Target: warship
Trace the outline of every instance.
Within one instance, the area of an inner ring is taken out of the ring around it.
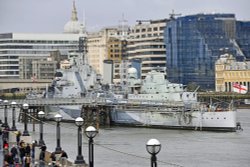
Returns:
[[[121,89],[127,90],[122,93],[118,93],[110,90],[106,91],[102,90],[101,78],[87,62],[86,56],[81,53],[70,53],[68,57],[68,67],[58,70],[46,94],[46,98],[79,98],[86,97],[97,98],[102,95],[102,97],[109,99],[114,105],[110,112],[111,123],[117,125],[154,127],[184,129],[217,130],[228,131],[234,131],[237,129],[236,116],[236,110],[233,105],[233,103],[221,102],[216,102],[204,103],[197,101],[197,90],[192,92],[187,92],[184,85],[176,83],[172,83],[167,80],[165,72],[160,70],[153,70],[146,75],[145,79],[138,78],[136,69],[132,67],[128,69],[128,75],[126,87]],[[60,112],[63,116],[64,119],[73,120],[81,115],[81,105],[76,105],[74,106],[50,106],[48,110],[50,112]]]

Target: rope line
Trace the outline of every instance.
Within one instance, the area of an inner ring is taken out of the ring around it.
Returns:
[[[140,156],[133,154],[120,151],[112,148],[108,147],[105,146],[100,144],[94,143],[94,144],[98,146],[109,150],[115,152],[122,154],[129,155],[127,156],[132,156],[138,158],[150,160],[150,158],[142,156]],[[177,167],[185,167],[177,164],[172,163],[159,160],[156,161],[164,164],[166,164]]]

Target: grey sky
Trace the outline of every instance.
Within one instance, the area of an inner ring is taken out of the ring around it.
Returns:
[[[97,30],[103,27],[108,26],[118,25],[121,19],[123,14],[130,25],[135,24],[136,19],[137,20],[157,19],[168,18],[170,14],[173,8],[176,13],[180,13],[184,16],[185,15],[201,13],[235,13],[238,20],[246,20],[250,21],[250,0],[76,0],[76,5],[78,13],[78,18],[82,21],[85,10],[85,14],[87,26],[87,30]],[[63,28],[67,21],[70,19],[72,6],[72,0],[0,0],[0,33],[11,32],[63,32]]]

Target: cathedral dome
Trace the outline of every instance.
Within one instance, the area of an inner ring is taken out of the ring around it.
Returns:
[[[64,33],[79,33],[81,28],[81,23],[78,21],[73,21],[71,20],[67,22],[64,27]]]
[[[73,7],[72,11],[71,20],[66,23],[64,27],[64,33],[70,33],[77,34],[81,32],[82,30],[80,29],[83,29],[81,24],[78,20],[77,15],[77,11],[75,5],[75,1],[73,1]]]

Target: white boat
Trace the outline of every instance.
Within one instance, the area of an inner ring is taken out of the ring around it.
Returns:
[[[111,97],[110,94],[106,100],[107,104],[112,103],[116,104],[110,113],[111,123],[122,125],[155,127],[185,129],[213,130],[236,131],[236,110],[232,104],[224,103],[226,102],[204,104],[197,101],[197,92],[187,92],[182,84],[170,83],[166,78],[166,73],[159,71],[152,71],[147,74],[146,78],[142,80],[137,77],[137,72],[135,68],[128,68],[128,74],[127,85],[125,94],[115,94],[115,92],[109,93],[113,95]],[[79,98],[87,96],[91,96],[93,98],[97,98],[103,94],[99,93],[101,89],[100,78],[88,63],[83,55],[79,53],[71,53],[69,56],[70,67],[59,70],[56,74],[56,76],[48,90],[47,98]],[[52,114],[55,112],[59,112],[63,115],[64,119],[72,120],[81,115],[81,106],[50,106],[47,111]]]

